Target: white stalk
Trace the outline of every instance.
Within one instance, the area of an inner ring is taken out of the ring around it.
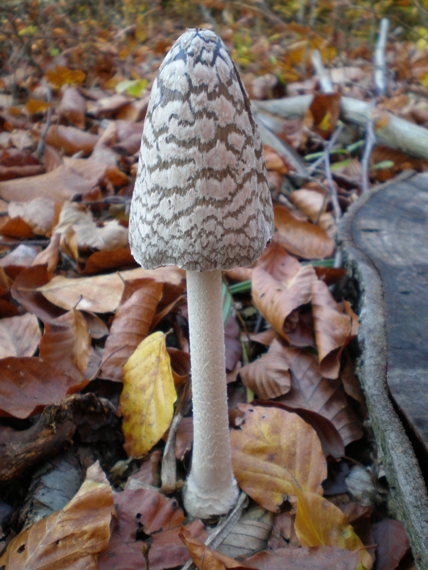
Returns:
[[[201,518],[224,514],[236,503],[239,491],[232,469],[228,421],[224,334],[222,303],[222,278],[220,270],[200,272],[187,271],[187,289],[191,363],[194,437],[191,471],[184,494],[184,504],[187,512],[193,516]]]

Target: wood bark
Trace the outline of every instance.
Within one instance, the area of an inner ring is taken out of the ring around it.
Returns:
[[[406,173],[394,181],[371,190],[352,206],[342,221],[339,236],[349,269],[360,287],[361,325],[359,336],[362,352],[358,373],[364,390],[370,417],[397,512],[407,531],[416,563],[421,570],[428,568],[428,499],[425,479],[428,454],[428,419],[427,415],[428,387],[428,348],[426,330],[428,319],[428,303],[426,294],[428,289],[428,174]]]

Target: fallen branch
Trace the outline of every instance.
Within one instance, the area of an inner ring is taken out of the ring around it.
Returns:
[[[389,120],[387,125],[377,129],[375,127],[375,133],[378,143],[419,158],[428,158],[428,129],[411,123],[388,112],[384,111]],[[284,119],[297,118],[302,118],[313,99],[312,95],[299,96],[267,101],[252,101],[253,108],[260,113],[267,112]],[[371,104],[355,99],[347,97],[342,97],[340,102],[341,112],[340,118],[347,123],[355,124],[365,131],[371,115]]]

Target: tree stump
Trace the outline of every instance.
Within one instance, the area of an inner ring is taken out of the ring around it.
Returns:
[[[362,353],[357,371],[365,394],[371,422],[380,451],[398,516],[405,526],[418,569],[428,569],[428,499],[426,485],[428,469],[428,222],[428,174],[415,174],[410,172],[363,195],[350,209],[343,219],[339,232],[339,239],[346,257],[348,269],[357,281],[360,289],[361,325],[359,337]]]

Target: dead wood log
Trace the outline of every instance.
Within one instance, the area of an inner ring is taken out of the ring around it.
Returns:
[[[385,126],[375,129],[376,138],[378,143],[419,158],[428,158],[428,129],[400,118],[387,111],[383,111],[388,118],[388,122]],[[258,112],[266,112],[285,119],[296,118],[302,118],[313,99],[312,95],[298,96],[266,101],[252,101],[253,108]],[[341,110],[341,119],[345,122],[352,123],[365,130],[368,121],[372,113],[372,109],[369,103],[348,97],[342,97],[340,102]]]
[[[6,427],[0,427],[0,481],[4,482],[9,481],[16,477],[20,477],[29,469],[38,463],[62,450],[67,442],[71,442],[76,428],[69,407],[65,405],[53,405],[45,408],[36,423],[27,430],[19,431]]]
[[[376,188],[365,194],[350,209],[341,222],[339,237],[349,270],[360,285],[361,325],[359,336],[362,350],[358,373],[365,394],[371,422],[381,454],[398,517],[405,525],[417,566],[421,569],[428,569],[428,499],[425,479],[428,454],[428,349],[426,330],[428,319],[428,174],[405,173],[396,180]]]

